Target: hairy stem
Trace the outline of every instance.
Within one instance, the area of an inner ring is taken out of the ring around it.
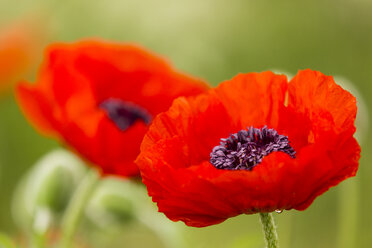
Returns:
[[[266,244],[267,248],[278,248],[278,238],[276,230],[275,222],[273,217],[271,213],[260,213],[260,218],[263,228]]]

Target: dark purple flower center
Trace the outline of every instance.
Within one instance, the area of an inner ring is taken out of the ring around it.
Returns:
[[[151,123],[152,117],[147,111],[147,110],[133,103],[120,100],[120,99],[111,98],[102,102],[99,107],[105,111],[107,115],[116,125],[120,130],[124,131],[133,125],[137,121],[143,121],[147,125]]]
[[[214,147],[210,155],[210,161],[217,169],[240,170],[252,170],[254,166],[262,162],[263,158],[273,152],[283,152],[294,158],[296,153],[289,143],[288,137],[277,133],[277,131],[273,129],[268,129],[266,126],[261,129],[251,127],[246,130],[242,130],[237,133],[232,134],[227,138],[222,138],[220,144],[220,145]]]

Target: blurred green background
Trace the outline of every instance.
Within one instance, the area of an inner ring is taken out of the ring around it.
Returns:
[[[72,41],[87,37],[100,37],[105,39],[138,43],[168,58],[179,69],[205,79],[215,85],[241,72],[260,71],[271,69],[294,74],[300,69],[309,68],[328,74],[348,79],[365,99],[366,106],[362,110],[360,133],[362,144],[362,156],[357,177],[350,179],[318,198],[310,208],[303,212],[292,211],[275,214],[279,230],[280,243],[282,247],[325,247],[370,247],[372,230],[372,194],[371,143],[367,115],[371,116],[372,102],[372,48],[372,0],[317,0],[309,1],[287,0],[278,1],[210,0],[68,0],[0,0],[0,28],[15,20],[31,15],[40,17],[48,33],[48,42],[59,41]],[[11,201],[16,186],[22,177],[40,157],[59,144],[37,134],[24,119],[12,95],[0,96],[0,230],[16,237],[21,235],[11,215]],[[219,225],[206,228],[184,228],[183,233],[189,247],[233,247],[263,247],[262,235],[257,215],[232,218]],[[109,247],[164,247],[152,232],[134,223],[130,228],[125,228],[115,236],[116,244]],[[27,78],[31,80],[35,77],[35,69]]]

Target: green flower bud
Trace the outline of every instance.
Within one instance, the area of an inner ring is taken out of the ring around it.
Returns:
[[[52,223],[54,218],[58,216],[65,208],[72,194],[80,180],[86,172],[86,168],[83,161],[71,153],[65,150],[60,149],[50,152],[39,160],[35,164],[19,184],[16,191],[12,206],[13,214],[17,224],[22,228],[26,230],[33,230],[39,233],[47,230],[48,226]]]

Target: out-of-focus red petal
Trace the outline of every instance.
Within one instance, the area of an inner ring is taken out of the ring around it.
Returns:
[[[0,38],[0,92],[11,88],[15,81],[22,77],[33,67],[33,63],[38,59],[38,55],[45,41],[46,31],[44,26],[39,19],[31,16],[14,21],[4,27],[1,27]]]
[[[202,81],[183,74],[176,71],[163,59],[137,46],[93,41],[88,40],[67,46],[66,44],[55,44],[49,48],[50,52],[50,60],[53,67],[53,72],[58,74],[58,70],[62,70],[61,76],[55,75],[61,82],[55,81],[55,87],[62,87],[69,91],[65,95],[70,96],[75,93],[70,91],[76,88],[75,83],[68,87],[64,85],[65,77],[63,75],[66,71],[72,71],[72,75],[83,77],[88,83],[97,104],[109,98],[116,98],[135,103],[145,108],[153,115],[165,110],[169,107],[175,97],[186,95],[195,95],[203,92],[207,89],[207,85]],[[56,97],[63,97],[63,89],[62,91],[55,89]],[[193,83],[193,87],[189,86]]]
[[[51,131],[92,164],[99,166],[103,173],[125,176],[131,176],[138,175],[138,169],[134,161],[139,152],[139,147],[143,137],[149,127],[139,120],[123,132],[114,121],[110,119],[100,105],[105,100],[116,99],[135,104],[144,109],[154,117],[162,111],[166,110],[177,96],[190,96],[205,92],[208,86],[203,82],[176,71],[163,59],[139,47],[131,45],[93,40],[67,44],[58,43],[52,45],[46,50],[44,63],[41,67],[36,85],[21,86],[18,93],[21,106],[27,110],[27,116],[38,128],[47,129]],[[26,94],[22,88],[28,89],[33,94]],[[31,106],[25,106],[30,102]]]
[[[37,130],[46,135],[51,136],[57,135],[55,129],[58,125],[56,120],[54,119],[52,107],[42,94],[36,90],[30,87],[27,84],[23,83],[17,86],[16,96],[19,103],[23,112],[31,121],[34,125]]]

